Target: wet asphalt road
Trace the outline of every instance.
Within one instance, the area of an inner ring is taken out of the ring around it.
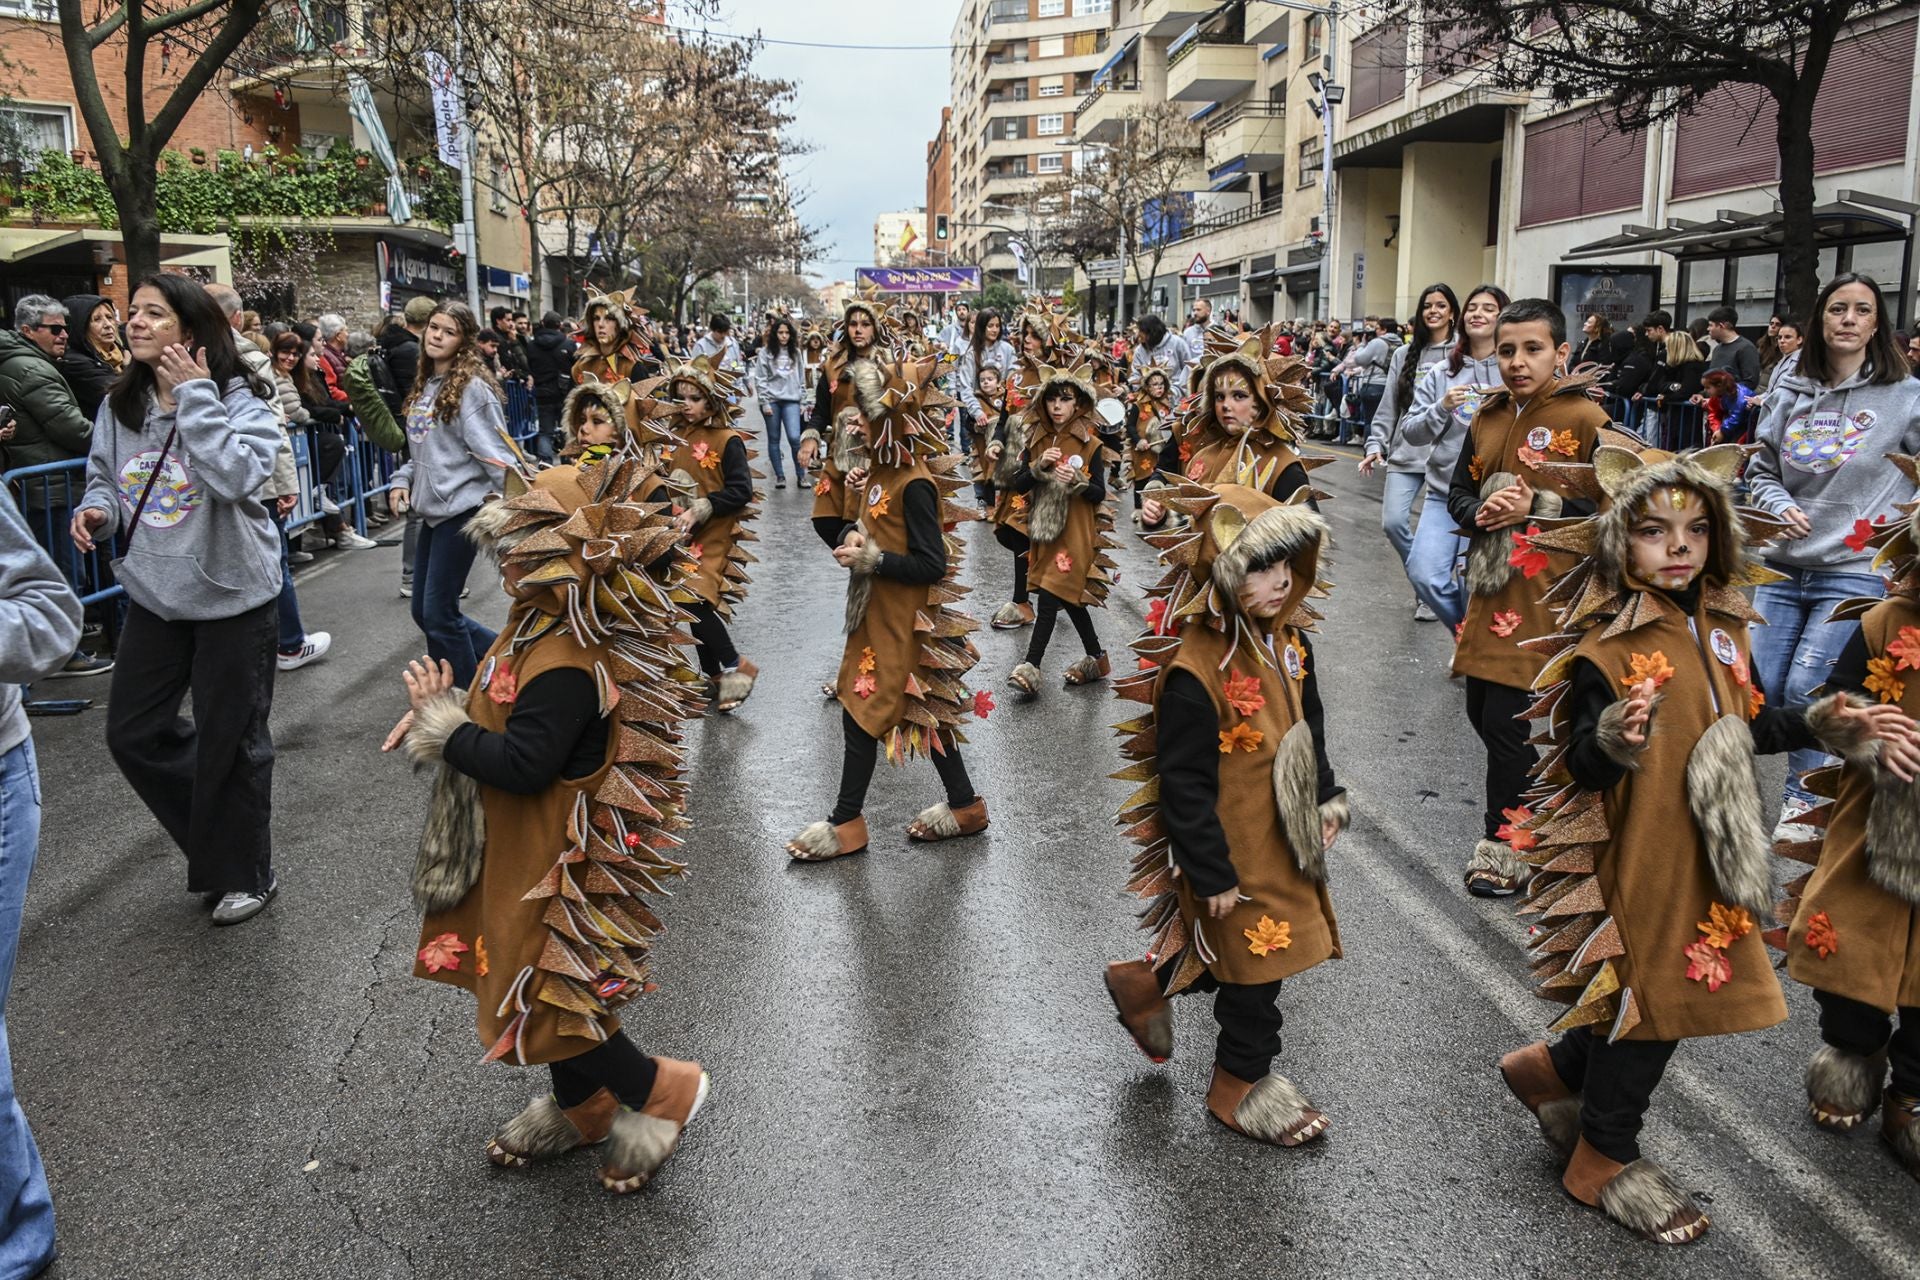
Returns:
[[[1213,1025],[1205,996],[1181,1002],[1175,1060],[1154,1068],[1113,1023],[1099,968],[1142,947],[1122,885],[1129,851],[1109,820],[1124,793],[1109,725],[1125,715],[1106,689],[1061,690],[1057,675],[1076,649],[1063,622],[1038,703],[1017,706],[1003,686],[1026,635],[982,632],[976,678],[1002,705],[972,732],[966,758],[994,819],[987,836],[926,850],[899,831],[939,791],[929,766],[879,770],[869,803],[872,851],[835,864],[792,865],[781,843],[828,808],[838,775],[839,713],[817,690],[838,664],[842,575],[807,526],[805,491],[768,489],[756,582],[735,634],[765,675],[744,711],[692,730],[694,879],[662,911],[671,929],[655,960],[660,987],[626,1021],[644,1049],[703,1061],[714,1092],[678,1154],[645,1192],[620,1200],[598,1190],[586,1153],[512,1175],[486,1165],[482,1142],[545,1078],[481,1062],[467,996],[408,976],[418,926],[406,890],[427,784],[375,748],[403,706],[398,666],[422,647],[397,591],[398,548],[322,557],[300,583],[308,626],[333,631],[334,654],[278,684],[276,858],[284,892],[264,916],[240,929],[210,929],[175,852],[120,780],[102,746],[102,714],[36,722],[48,811],[8,1016],[18,1087],[51,1173],[69,1280],[109,1277],[808,1276],[1514,1276],[1735,1274],[1858,1277],[1920,1273],[1920,1192],[1864,1133],[1836,1139],[1804,1120],[1799,1071],[1816,1040],[1811,1002],[1791,989],[1792,1021],[1766,1033],[1684,1045],[1654,1107],[1646,1147],[1710,1202],[1715,1230],[1691,1251],[1645,1246],[1565,1198],[1529,1118],[1504,1092],[1492,1061],[1544,1028],[1554,1008],[1530,996],[1511,907],[1465,898],[1457,870],[1477,831],[1479,770],[1439,626],[1412,622],[1410,592],[1376,527],[1378,487],[1343,462],[1316,475],[1333,492],[1336,594],[1317,649],[1334,759],[1357,817],[1330,860],[1347,956],[1287,984],[1284,1070],[1334,1119],[1328,1139],[1293,1153],[1245,1142],[1203,1112]],[[1154,572],[1143,545],[1128,538],[1113,607],[1095,617],[1116,654],[1140,624],[1138,588]],[[979,617],[1005,597],[1010,561],[975,524],[965,573]],[[489,621],[505,612],[478,571],[474,602]]]

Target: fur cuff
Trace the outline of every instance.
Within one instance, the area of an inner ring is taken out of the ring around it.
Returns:
[[[924,810],[917,815],[917,822],[936,837],[943,840],[960,836],[962,832],[960,822],[949,805],[944,801]]]
[[[1240,1129],[1250,1136],[1269,1142],[1277,1142],[1305,1119],[1311,1107],[1303,1092],[1285,1076],[1269,1074],[1253,1085],[1252,1089],[1236,1106],[1232,1117]]]
[[[442,761],[444,744],[458,728],[471,722],[465,707],[465,695],[448,690],[436,696],[414,711],[414,722],[402,743],[407,757],[416,769],[427,764]]]
[[[1876,760],[1878,755],[1878,740],[1871,737],[1859,722],[1842,718],[1840,713],[1848,707],[1864,707],[1872,705],[1857,694],[1837,693],[1810,705],[1806,714],[1808,726],[1814,735],[1828,750],[1854,764],[1865,766]]]
[[[552,1094],[542,1094],[534,1098],[525,1110],[507,1122],[495,1137],[492,1144],[518,1163],[551,1158],[571,1150],[583,1143],[584,1135],[560,1107]]]
[[[860,546],[850,567],[854,573],[865,575],[874,573],[882,559],[884,552],[877,542],[870,539]]]
[[[1580,1112],[1582,1100],[1578,1094],[1572,1097],[1555,1099],[1541,1104],[1536,1115],[1542,1137],[1552,1151],[1563,1161],[1570,1159],[1580,1136]]]
[[[1625,740],[1625,727],[1628,699],[1622,699],[1612,703],[1602,712],[1595,731],[1596,744],[1609,759],[1631,771],[1639,769],[1639,757],[1647,745],[1644,740],[1639,747],[1630,746]],[[1649,717],[1648,728],[1652,724]]]
[[[1333,824],[1337,834],[1346,830],[1350,823],[1351,809],[1348,793],[1343,790],[1319,806],[1319,814],[1323,831],[1328,822]]]
[[[1620,1224],[1650,1239],[1660,1239],[1662,1230],[1684,1209],[1692,1209],[1689,1196],[1661,1166],[1643,1157],[1626,1166],[1600,1189],[1600,1206],[1607,1215]]]
[[[1816,1051],[1806,1069],[1804,1080],[1808,1098],[1818,1121],[1822,1112],[1845,1123],[1837,1127],[1850,1128],[1866,1116],[1880,1100],[1886,1082],[1888,1058],[1885,1051],[1867,1058],[1823,1043]]]
[[[838,856],[840,851],[838,837],[832,824],[825,821],[816,821],[794,836],[788,845],[788,851],[794,859],[806,861],[827,860]]]
[[[1467,871],[1488,871],[1505,878],[1524,882],[1531,875],[1532,869],[1520,860],[1509,845],[1502,841],[1484,838],[1477,842],[1469,860]]]
[[[704,497],[699,497],[692,500],[688,505],[693,515],[693,524],[696,529],[708,523],[712,519],[714,512],[711,501]]]
[[[672,1153],[679,1139],[682,1127],[669,1119],[634,1111],[622,1111],[615,1119],[604,1148],[602,1176],[624,1181],[637,1179],[641,1185],[654,1174]]]

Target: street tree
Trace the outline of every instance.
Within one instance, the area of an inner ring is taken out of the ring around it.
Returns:
[[[1064,174],[1036,189],[1032,196],[1037,219],[1036,246],[1043,256],[1069,260],[1091,279],[1093,262],[1114,257],[1119,253],[1120,227],[1113,205],[1099,198],[1098,192],[1087,189],[1084,174]],[[1086,331],[1093,331],[1098,284],[1094,285],[1082,299]]]
[[[1501,89],[1539,93],[1558,106],[1591,101],[1622,131],[1640,130],[1696,110],[1732,86],[1757,86],[1753,128],[1765,129],[1769,113],[1778,160],[1783,240],[1780,254],[1787,304],[1799,315],[1810,309],[1818,292],[1812,112],[1837,41],[1850,21],[1889,6],[1870,0],[1719,0],[1691,5],[1665,0],[1616,0],[1604,6],[1554,0],[1424,0],[1417,20],[1423,49],[1413,61],[1418,68],[1444,76],[1465,73]],[[1871,84],[1848,86],[1849,94],[1868,93],[1856,109],[1871,110]],[[1889,75],[1905,76],[1909,68],[1889,62]]]
[[[1124,231],[1122,256],[1143,289],[1158,276],[1165,254],[1193,214],[1193,189],[1201,160],[1200,135],[1178,103],[1161,102],[1130,105],[1120,119],[1121,136],[1115,144],[1096,148],[1084,168],[1074,175],[1075,206],[1090,228],[1103,224]]]

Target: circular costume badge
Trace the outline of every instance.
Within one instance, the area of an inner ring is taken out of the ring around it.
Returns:
[[[161,450],[146,450],[127,459],[119,473],[118,486],[126,512],[130,515],[139,503],[143,492],[147,495],[145,507],[141,510],[140,524],[157,529],[171,528],[184,520],[201,505],[202,496],[178,458],[170,454],[160,463]]]
[[[479,682],[479,687],[483,690],[487,689],[490,684],[497,669],[498,660],[497,655],[488,658],[481,671]]]
[[[1527,434],[1527,445],[1535,451],[1544,451],[1551,443],[1551,433],[1545,426],[1532,428]]]
[[[1303,672],[1303,665],[1300,651],[1289,643],[1282,650],[1282,663],[1288,677],[1296,681],[1302,678]]]
[[[878,505],[884,496],[883,491],[880,486],[876,485],[869,488],[867,492],[867,504],[870,508]]]
[[[1720,628],[1714,628],[1709,635],[1709,646],[1714,655],[1723,665],[1732,666],[1737,662],[1739,655],[1735,642],[1728,632]]]
[[[1085,459],[1079,455],[1069,455],[1068,464],[1071,469],[1077,471],[1085,468]]]

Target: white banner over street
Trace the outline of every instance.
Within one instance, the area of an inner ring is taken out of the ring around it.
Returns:
[[[467,125],[461,91],[453,70],[442,56],[432,51],[425,51],[420,58],[430,83],[435,117],[438,159],[451,167],[464,170],[467,156]]]

